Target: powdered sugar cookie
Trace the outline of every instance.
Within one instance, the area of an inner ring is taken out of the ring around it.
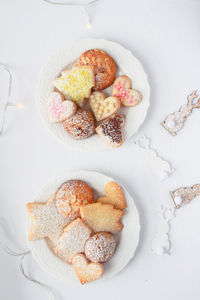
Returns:
[[[123,115],[116,114],[112,116],[105,120],[99,125],[95,129],[97,133],[109,146],[114,147],[118,147],[122,145],[124,141],[124,138],[122,132],[122,128],[124,127],[125,119]]]
[[[116,112],[120,109],[121,104],[120,100],[116,97],[108,97],[106,98],[104,94],[102,92],[96,91],[97,92],[93,92],[89,99],[90,105],[95,117],[97,121],[100,121],[108,117]]]
[[[64,228],[64,232],[63,233],[60,237],[58,241],[57,247],[55,249],[55,253],[65,261],[69,263],[71,263],[74,255],[80,252],[84,252],[84,247],[86,242],[89,238],[92,232],[92,230],[79,218],[75,220],[70,224]]]
[[[96,80],[94,88],[96,90],[102,90],[110,86],[113,82],[115,78],[116,70],[116,64],[112,57],[110,56],[104,51],[100,49],[92,49],[83,53],[80,57],[75,64],[76,66],[81,65],[90,65],[94,66],[95,80]]]
[[[100,278],[103,274],[103,266],[99,263],[89,263],[89,262],[85,256],[84,254],[79,253],[73,257],[72,263],[77,276],[82,284],[96,280]]]
[[[138,90],[132,89],[132,85],[131,80],[128,76],[125,75],[121,76],[120,76],[114,81],[112,95],[119,98],[123,106],[132,107],[137,105],[141,102],[142,98],[142,95]]]
[[[55,206],[60,214],[66,217],[72,218],[76,218],[80,216],[80,205],[84,205],[95,202],[94,201],[94,197],[93,192],[89,185],[83,181],[81,180],[70,180],[68,181],[63,183],[58,189],[55,195],[54,202],[55,202]]]
[[[28,238],[32,241],[40,239],[47,237],[51,239],[52,240],[56,240],[61,234],[65,226],[70,223],[69,219],[59,214],[54,205],[54,194],[52,194],[46,203],[41,203],[35,202],[29,203],[26,205],[28,213],[32,221],[31,226],[29,233]]]
[[[50,95],[49,94],[47,106],[48,104],[48,112],[49,122],[52,123],[57,123],[62,122],[71,117],[75,114],[77,109],[77,105],[72,101],[68,100],[65,100],[63,95],[57,92],[53,92]]]
[[[86,241],[85,248],[85,254],[87,258],[91,261],[95,263],[101,262],[101,263],[105,262],[110,259],[113,255],[115,251],[116,247],[116,243],[115,239],[111,233],[107,232],[99,232],[97,233],[96,233]]]
[[[79,109],[75,115],[69,119],[63,122],[63,126],[67,134],[71,137],[76,140],[81,140],[86,139],[93,135],[95,130],[94,119],[92,112],[86,110],[80,109]]]
[[[80,208],[81,216],[81,217],[91,229],[95,232],[103,231],[107,231],[112,233],[115,234],[121,231],[123,227],[121,220],[124,214],[124,212],[118,209],[114,209],[112,205],[108,204],[94,203],[93,204],[89,204]]]
[[[98,203],[107,204],[111,204],[115,207],[113,208],[121,209],[125,209],[126,207],[126,203],[123,191],[121,187],[115,182],[108,182],[105,187],[105,192],[106,196],[100,197],[96,202]]]
[[[91,88],[93,87],[95,83],[94,72],[94,67],[90,66],[77,66],[79,67],[75,67],[71,70],[66,70],[61,73],[61,76],[53,80],[53,84],[66,98],[74,101],[81,107],[84,105],[85,99],[89,97],[91,92]]]

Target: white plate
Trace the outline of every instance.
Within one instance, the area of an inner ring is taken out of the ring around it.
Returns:
[[[129,260],[133,257],[139,241],[140,227],[139,216],[134,201],[125,189],[123,188],[127,204],[126,214],[123,218],[124,227],[120,235],[120,240],[115,254],[104,266],[104,274],[98,281],[104,280],[113,276],[124,268],[128,264]],[[34,258],[38,263],[42,269],[50,273],[57,278],[69,282],[74,281],[79,282],[71,266],[60,259],[54,254],[47,243],[46,239],[35,241],[28,241],[28,245]],[[104,194],[104,188],[107,182],[114,181],[114,179],[99,173],[90,171],[74,171],[66,174],[64,178],[55,181],[45,187],[34,201],[41,202],[45,202],[52,193],[54,193],[60,184],[67,180],[74,179],[81,179],[87,182],[95,191],[95,196],[99,196]],[[29,219],[27,228],[31,227]]]
[[[57,77],[66,66],[73,63],[84,51],[94,48],[100,48],[104,50],[113,57],[116,62],[118,67],[118,71],[117,75],[121,75],[125,74],[131,77],[133,88],[138,89],[143,95],[142,102],[137,106],[133,108],[121,108],[120,111],[126,115],[126,121],[124,131],[125,140],[129,138],[134,134],[135,134],[145,119],[149,107],[150,89],[146,73],[145,73],[141,64],[137,58],[128,50],[119,44],[117,43],[102,39],[83,39],[76,42],[71,45],[67,45],[57,50],[57,51],[54,55],[50,57],[47,63],[42,70],[40,76],[37,88],[36,99],[39,104],[42,117],[49,129],[59,138],[69,145],[79,147],[83,147],[87,149],[91,149],[109,148],[96,134],[85,140],[77,141],[68,136],[64,130],[63,126],[60,124],[52,124],[48,122],[47,107],[47,100],[49,93],[53,90],[52,80]],[[110,94],[111,88],[106,89],[108,90],[103,90],[108,94]]]

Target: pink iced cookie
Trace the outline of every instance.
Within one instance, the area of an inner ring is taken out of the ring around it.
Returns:
[[[49,122],[52,123],[57,123],[62,122],[71,117],[76,113],[77,109],[77,105],[72,101],[68,100],[64,100],[64,96],[61,94],[57,92],[53,92],[49,95],[48,102],[48,112]]]
[[[142,95],[138,90],[132,89],[132,85],[131,80],[128,76],[123,75],[116,78],[115,82],[114,80],[112,95],[119,98],[123,106],[132,107],[137,105],[141,102],[142,98]]]

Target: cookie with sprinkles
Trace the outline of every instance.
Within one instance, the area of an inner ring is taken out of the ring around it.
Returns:
[[[74,255],[80,252],[84,252],[84,247],[86,242],[90,237],[92,231],[84,222],[84,221],[79,218],[75,220],[70,224],[64,228],[64,232],[63,233],[58,240],[58,244],[54,250],[57,255],[65,261],[69,263],[71,263]]]
[[[66,99],[72,100],[74,101],[81,107],[85,104],[85,99],[90,97],[91,92],[91,88],[95,85],[94,68],[93,66],[76,66],[78,67],[74,67],[70,70],[64,70],[61,74],[61,76],[53,80],[52,84],[53,82],[54,87],[64,95]]]
[[[142,98],[142,95],[140,91],[133,89],[132,88],[132,84],[131,80],[128,76],[124,75],[123,75],[116,78],[113,85],[112,95],[119,98],[121,102],[122,105],[128,107],[133,107],[137,105],[141,102]]]
[[[75,102],[69,100],[65,100],[63,95],[57,92],[51,92],[48,98],[47,107],[48,105],[48,112],[49,122],[52,123],[57,123],[62,122],[71,117],[75,114],[77,110],[77,106]]]
[[[70,180],[68,181],[63,183],[58,189],[55,195],[54,202],[55,202],[55,206],[59,213],[65,217],[74,218],[76,218],[80,216],[80,206],[82,205],[86,205],[94,202],[94,197],[93,192],[91,188],[88,184],[81,180]]]
[[[55,207],[53,199],[54,199],[54,194],[52,194],[46,203],[33,202],[26,205],[28,213],[31,219],[31,227],[29,231],[28,239],[31,241],[38,240],[47,237],[51,239],[51,240],[55,240],[60,236],[63,231],[64,227],[71,222],[71,220],[58,213],[57,209]]]
[[[125,121],[125,117],[123,115],[119,114],[116,114],[112,116],[105,120],[99,125],[95,129],[97,133],[109,146],[114,147],[118,147],[122,145],[124,141],[123,132],[122,134],[122,129],[124,126]]]

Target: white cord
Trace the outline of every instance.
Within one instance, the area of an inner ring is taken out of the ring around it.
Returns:
[[[84,4],[83,2],[83,4],[79,3],[67,2],[56,2],[49,0],[42,0],[45,2],[49,4],[56,5],[67,6],[83,8],[83,10],[86,16],[87,20],[87,27],[90,28],[91,28],[91,22],[88,8],[97,3],[100,0],[96,0],[90,1]]]
[[[11,92],[12,80],[12,75],[10,71],[6,66],[1,63],[0,64],[0,68],[7,72],[9,75],[9,84],[8,91],[7,100],[5,105],[3,109],[2,120],[0,126],[1,126],[0,131],[0,135],[2,135],[4,127],[6,112],[8,105],[8,101],[10,97]]]
[[[11,256],[18,257],[22,257],[20,258],[19,267],[20,271],[23,276],[28,280],[38,285],[43,288],[47,291],[49,295],[51,300],[56,300],[54,295],[51,289],[51,288],[44,284],[39,281],[36,280],[27,275],[25,272],[23,265],[24,258],[28,255],[32,253],[30,252],[32,251],[28,250],[22,253],[18,253],[9,248],[6,244],[1,241],[0,240],[0,245],[1,247],[5,252],[6,253]],[[4,226],[0,223],[0,224],[2,227]]]

